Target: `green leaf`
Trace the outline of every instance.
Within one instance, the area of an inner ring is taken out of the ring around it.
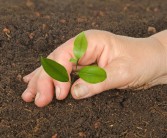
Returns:
[[[71,58],[70,61],[71,62],[76,64],[77,63],[77,59],[73,58]]]
[[[44,69],[49,76],[56,80],[63,82],[68,82],[69,80],[68,74],[66,69],[65,68],[65,67],[53,60],[46,58],[41,57],[41,63]]]
[[[87,47],[88,43],[85,35],[84,32],[82,32],[79,34],[78,35],[75,40],[74,42],[74,46],[73,51],[74,54],[78,61],[83,55],[84,55],[87,49]]]
[[[105,80],[107,76],[105,70],[97,66],[85,66],[87,67],[83,67],[78,73],[79,77],[86,81],[86,82],[91,83],[97,83],[101,82]]]

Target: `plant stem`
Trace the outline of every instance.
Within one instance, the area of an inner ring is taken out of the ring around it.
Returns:
[[[78,76],[78,73],[77,72],[73,72],[71,76],[71,81],[69,81],[71,85],[70,86],[70,90],[71,88],[73,83],[74,83],[76,76]]]
[[[77,72],[78,62],[79,60],[77,58],[76,66],[76,70]]]

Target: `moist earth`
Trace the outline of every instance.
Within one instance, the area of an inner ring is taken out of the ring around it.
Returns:
[[[163,0],[106,0],[47,0],[0,0],[0,137],[3,138],[82,138],[167,138],[167,85],[158,86],[145,90],[136,91],[130,90],[109,90],[100,94],[84,100],[74,100],[70,94],[65,100],[59,101],[54,98],[52,102],[47,106],[43,108],[38,108],[32,103],[26,103],[21,99],[21,95],[26,87],[22,80],[23,76],[31,72],[40,65],[39,59],[40,55],[46,56],[52,51],[66,41],[80,32],[89,29],[97,29],[109,31],[117,34],[135,37],[147,37],[157,32],[167,29],[167,1]]]

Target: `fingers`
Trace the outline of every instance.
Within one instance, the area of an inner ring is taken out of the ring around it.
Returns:
[[[70,87],[70,83],[62,83],[52,79],[43,69],[41,66],[39,69],[37,69],[28,75],[24,77],[24,81],[29,83],[27,88],[22,95],[23,100],[27,102],[32,102],[34,99],[35,97],[35,103],[38,107],[42,107],[45,106],[51,102],[56,91],[56,96],[58,100],[64,99],[67,95],[69,91]],[[63,48],[59,48],[56,50],[47,57],[58,62],[64,66],[67,70],[68,74],[70,74],[71,73],[72,67],[71,63],[67,61],[71,58],[69,51],[65,51]],[[70,79],[70,75],[69,76],[69,81]]]
[[[38,107],[42,107],[45,106],[51,102],[53,98],[54,92],[54,88],[52,79],[43,71],[40,73],[40,77],[39,75],[36,85],[36,92],[35,103]]]
[[[72,43],[71,39],[70,41],[67,42],[60,47],[58,48],[50,55],[47,57],[54,60],[65,67],[67,71],[69,78],[69,82],[62,82],[55,80],[53,80],[53,82],[55,89],[55,95],[58,100],[63,100],[68,95],[70,88],[70,82],[71,80],[70,75],[72,71],[72,63],[70,62],[69,61],[71,57],[72,59],[71,54],[71,50],[67,50],[65,47],[66,45],[70,46]]]
[[[27,88],[22,95],[23,100],[27,102],[32,102],[34,99],[35,97],[35,103],[38,107],[42,107],[50,103],[52,100],[56,90],[57,94],[56,93],[57,99],[64,99],[67,95],[69,91],[70,85],[70,83],[62,83],[52,79],[43,69],[41,66],[39,69],[37,69],[28,75],[24,77],[24,81],[29,83]],[[67,69],[69,75],[71,73],[72,67],[72,66],[70,62],[66,62],[71,58],[69,51],[66,51],[62,48],[58,48],[52,53],[47,57],[53,60],[55,60],[61,64]],[[69,44],[69,41],[68,43],[65,44]]]
[[[35,103],[38,107],[42,107],[48,104],[52,101],[53,96],[54,88],[52,80],[42,69],[42,67],[40,71],[39,69],[38,72],[36,72],[28,84],[27,89],[23,92],[22,96],[23,100],[27,102],[32,102],[35,98]]]
[[[96,30],[92,31],[88,30],[89,31],[85,31],[86,36],[88,43],[87,51],[86,52],[84,56],[79,60],[78,64],[82,66],[89,65],[93,64],[99,61],[100,57],[104,51],[104,49],[107,49],[107,47],[109,44],[109,39],[106,38],[110,38],[105,34],[108,34],[103,31],[100,31]],[[105,64],[106,60],[103,60],[104,64]],[[101,43],[98,43],[99,42]]]
[[[55,93],[56,99],[61,100],[65,99],[66,98],[68,94],[70,89],[70,84],[71,86],[70,82],[62,82],[54,81],[55,91]]]
[[[22,99],[26,102],[32,102],[34,99],[36,95],[36,91],[37,87],[36,89],[37,83],[37,82],[39,75],[41,71],[42,70],[38,70],[38,72],[36,73],[28,84],[27,88],[26,89],[23,93],[22,95]]]

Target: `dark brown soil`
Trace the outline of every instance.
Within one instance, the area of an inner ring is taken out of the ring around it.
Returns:
[[[0,138],[33,138],[37,137],[42,138],[77,138],[82,137],[93,138],[97,137],[102,138],[165,138],[167,137],[167,85],[159,86],[146,90],[137,91],[117,90],[111,90],[85,100],[75,100],[69,95],[67,99],[60,101],[54,99],[53,102],[44,108],[38,108],[32,103],[25,103],[20,97],[26,86],[20,78],[33,70],[40,65],[39,60],[40,55],[47,55],[62,43],[84,30],[91,29],[100,29],[110,31],[117,34],[126,35],[136,37],[145,37],[151,35],[151,31],[148,32],[148,27],[155,27],[157,32],[167,29],[167,1],[163,0],[92,0],[33,0],[0,0]]]

